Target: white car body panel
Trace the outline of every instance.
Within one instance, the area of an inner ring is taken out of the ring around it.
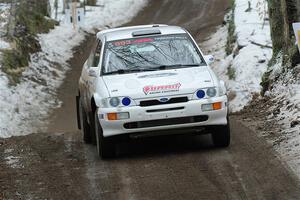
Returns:
[[[166,105],[152,106],[151,108],[147,107],[141,107],[137,106],[117,108],[113,110],[111,109],[101,109],[98,114],[104,117],[106,113],[113,112],[130,112],[130,119],[126,120],[110,121],[105,117],[100,120],[101,125],[103,129],[103,133],[105,137],[118,135],[123,134],[146,132],[162,130],[166,130],[180,128],[184,128],[204,126],[219,125],[227,125],[227,106],[224,104],[227,104],[227,99],[226,95],[221,97],[217,97],[212,99],[194,100],[184,103]],[[196,116],[200,116],[202,115],[208,115],[208,120],[204,122],[191,123],[187,124],[173,125],[154,127],[145,128],[127,129],[124,128],[124,124],[132,122],[142,121],[157,120],[161,119],[161,120],[181,117]],[[203,112],[201,110],[201,105],[214,102],[218,102],[223,101],[223,110]],[[156,109],[160,109],[173,108],[176,107],[184,107],[184,109],[180,110],[164,112],[151,113],[147,113],[147,110]]]
[[[140,73],[128,74],[120,75],[104,76],[103,79],[106,84],[111,97],[116,96],[126,96],[130,97],[134,99],[144,98],[163,97],[164,95],[160,93],[154,94],[149,95],[144,93],[144,88],[148,86],[171,85],[180,84],[179,88],[173,92],[165,93],[165,95],[192,94],[196,92],[200,87],[203,88],[214,87],[214,82],[207,67],[203,66],[203,67],[186,68],[180,69],[168,70],[152,72]]]
[[[79,88],[80,94],[84,101],[84,106],[87,112],[92,112],[92,107],[91,102],[94,101],[98,109],[98,113],[103,132],[104,137],[119,135],[172,129],[219,125],[225,125],[229,122],[227,121],[228,111],[228,101],[224,82],[220,81],[209,66],[192,67],[179,69],[143,72],[127,74],[107,75],[101,75],[101,67],[88,67],[85,62],[79,84]],[[110,41],[132,38],[132,31],[148,29],[159,29],[163,35],[172,34],[180,34],[184,33],[188,34],[194,43],[196,43],[189,33],[180,27],[163,25],[150,25],[146,26],[127,27],[102,31],[97,34],[97,39],[103,42],[100,63],[102,63],[105,42]],[[162,120],[186,117],[194,117],[196,116],[207,116],[208,120],[181,124],[172,124],[142,128],[125,128],[125,124],[135,122],[142,122],[154,120]],[[144,107],[140,106],[140,102],[146,100],[161,100],[161,98],[168,98],[187,97],[189,101],[180,103],[157,105]],[[133,106],[103,107],[102,100],[112,97],[129,97],[133,102]],[[198,89],[210,88],[213,87],[217,89],[217,97],[198,99],[194,96]],[[130,119],[111,121],[107,119],[107,113],[128,112],[130,116]],[[216,102],[222,102],[222,109],[218,110],[204,112],[200,109],[203,104],[215,103]],[[200,53],[204,56],[198,46],[196,45]],[[95,72],[90,73],[91,70]]]

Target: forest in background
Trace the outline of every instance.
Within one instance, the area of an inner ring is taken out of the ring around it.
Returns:
[[[14,85],[18,83],[23,72],[29,64],[30,60],[30,55],[34,53],[39,52],[41,49],[37,36],[37,34],[42,33],[47,33],[56,26],[60,23],[50,18],[51,8],[49,0],[0,0],[0,3],[7,3],[10,7],[8,23],[6,29],[3,36],[11,44],[12,48],[7,50],[3,50],[2,53],[1,65],[3,66],[2,70],[8,75],[11,84]],[[85,1],[79,1],[84,5],[95,5],[97,0],[83,0]],[[74,0],[64,0],[64,7],[67,8],[69,3]],[[58,0],[54,0],[54,8],[57,12]]]
[[[271,34],[273,46],[273,57],[269,65],[269,69],[264,76],[262,82],[263,89],[263,93],[268,90],[272,89],[272,83],[276,81],[277,78],[283,74],[278,74],[274,81],[269,77],[272,72],[272,67],[277,61],[280,56],[282,59],[282,64],[284,67],[283,75],[287,71],[292,70],[300,63],[300,57],[299,52],[297,47],[292,25],[295,21],[296,22],[300,21],[300,0],[268,0],[268,6],[270,22],[271,30]],[[300,72],[295,71],[294,73],[296,77]]]
[[[50,12],[51,12],[48,0],[0,0],[0,3],[8,3],[11,5],[10,12],[10,17],[5,36],[12,45],[12,49],[2,52],[3,56],[2,61],[3,71],[8,74],[13,84],[18,83],[19,78],[30,61],[30,54],[40,51],[40,46],[36,37],[38,33],[46,33],[59,23],[49,18]],[[282,56],[282,64],[287,69],[291,69],[300,63],[300,58],[297,46],[295,44],[295,39],[292,24],[294,22],[300,21],[300,0],[266,0],[268,3],[269,16],[271,28],[271,33],[273,45],[273,58],[270,63],[270,68],[265,74],[262,81],[263,90],[262,93],[271,89],[272,87],[272,83],[277,80],[270,79],[270,75],[272,72],[272,67],[277,61],[278,56]],[[97,0],[85,0],[82,2],[86,5],[94,5]],[[65,0],[65,5],[66,5],[72,0]],[[232,19],[232,27],[234,27],[234,23]],[[234,28],[231,28],[232,32],[234,32]],[[232,5],[235,3],[232,0]],[[231,38],[234,42],[234,37]],[[234,33],[230,34],[234,36]]]

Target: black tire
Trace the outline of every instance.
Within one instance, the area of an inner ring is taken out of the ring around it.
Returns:
[[[113,138],[107,138],[103,137],[103,132],[96,110],[94,118],[95,120],[95,132],[96,136],[97,150],[98,154],[101,159],[110,158],[114,157],[116,152],[115,145],[115,141],[114,143]]]
[[[91,142],[94,146],[95,145],[97,144],[96,137],[95,122],[95,113],[97,113],[95,110],[94,112],[90,112],[89,114],[90,118],[89,116],[90,125],[89,123],[90,127]]]
[[[90,127],[87,120],[87,115],[85,111],[83,106],[82,99],[80,98],[78,107],[79,111],[79,119],[80,123],[81,131],[83,135],[83,139],[85,143],[90,144],[92,143],[92,139],[90,129]]]
[[[212,130],[212,137],[213,143],[215,147],[228,147],[230,144],[230,125],[228,124],[229,125],[217,126],[213,127]]]

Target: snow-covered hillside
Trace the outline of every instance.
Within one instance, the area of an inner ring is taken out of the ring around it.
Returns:
[[[261,0],[255,0],[251,1],[251,10],[248,9],[248,0],[236,0],[234,19],[236,30],[235,32],[237,40],[233,54],[227,56],[225,51],[228,33],[227,32],[227,27],[222,27],[207,41],[203,45],[209,52],[215,56],[216,61],[212,66],[215,71],[227,84],[228,90],[230,91],[229,95],[230,101],[230,110],[233,112],[239,111],[252,100],[254,93],[260,93],[261,89],[260,82],[261,84],[261,79],[267,68],[268,63],[272,56],[272,49],[269,48],[272,44],[270,33],[270,27],[268,22],[260,15],[266,8],[264,4],[260,4]],[[234,73],[233,78],[229,78],[229,73]]]
[[[263,17],[263,14],[268,14],[264,10],[267,8],[266,1],[260,0],[251,0],[251,9],[249,10],[248,0],[235,0],[236,4],[235,13],[235,19],[237,42],[235,52],[227,57],[225,50],[228,32],[228,27],[223,26],[213,35],[203,45],[207,51],[216,57],[216,61],[213,65],[213,68],[227,84],[229,90],[230,108],[232,112],[239,111],[251,101],[253,97],[260,93],[262,89],[260,85],[263,75],[267,70],[269,61],[272,56],[270,29],[269,22],[264,20],[267,16]],[[284,70],[281,57],[279,56],[276,64],[271,68],[272,72],[270,76],[270,80],[278,79],[273,84],[273,89],[267,92],[266,96],[273,105],[264,111],[266,113],[272,113],[267,119],[275,122],[280,127],[276,136],[270,141],[275,143],[275,148],[297,174],[300,177],[300,80],[300,64],[291,70]],[[230,67],[234,69],[235,79],[229,79],[228,71]]]
[[[281,64],[283,60],[279,57],[276,64],[272,67],[271,80],[274,80],[277,76],[277,80],[273,84],[273,88],[271,91],[267,92],[266,96],[272,99],[272,105],[269,109],[271,114],[268,116],[268,120],[272,120],[277,122],[280,127],[280,133],[274,138],[275,146],[276,150],[281,154],[283,159],[286,160],[300,178],[300,65],[297,66],[288,70],[284,69]]]
[[[73,56],[72,49],[80,44],[84,39],[87,32],[104,29],[108,26],[111,27],[118,26],[129,21],[147,4],[147,0],[99,0],[98,4],[103,6],[89,7],[85,20],[85,24],[78,30],[73,30],[72,25],[68,24],[62,23],[49,33],[39,35],[39,40],[42,48],[42,52],[37,53],[31,56],[31,62],[29,66],[23,74],[21,83],[14,87],[10,86],[6,75],[0,70],[0,137],[6,137],[24,135],[38,131],[44,124],[44,120],[50,109],[60,106],[60,102],[54,97],[56,90],[63,81],[65,72],[71,68],[66,62]],[[0,4],[1,16],[7,14],[8,5]],[[0,40],[1,48],[10,46],[4,41]],[[0,25],[2,30],[5,24],[1,22]],[[64,17],[61,14],[61,19]]]

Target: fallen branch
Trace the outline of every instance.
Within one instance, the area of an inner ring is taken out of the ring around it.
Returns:
[[[253,44],[259,46],[263,48],[268,48],[272,49],[274,47],[267,45],[262,44],[252,41],[250,41],[252,45]]]

